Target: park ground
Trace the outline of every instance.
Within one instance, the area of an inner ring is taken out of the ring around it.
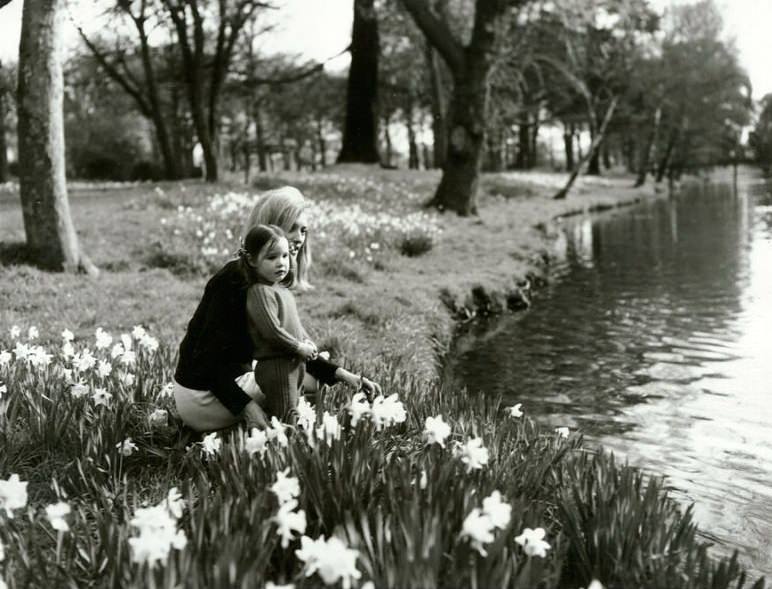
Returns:
[[[546,276],[557,217],[624,205],[657,196],[652,188],[633,189],[631,177],[582,179],[565,201],[551,199],[564,177],[554,174],[496,174],[483,177],[478,216],[463,218],[422,208],[439,180],[438,173],[387,171],[364,167],[336,167],[322,173],[261,176],[248,188],[238,182],[71,186],[72,215],[84,249],[101,270],[99,278],[40,271],[25,259],[23,225],[16,186],[0,186],[0,464],[6,497],[0,528],[0,575],[11,587],[174,587],[255,588],[291,581],[300,589],[358,579],[378,587],[498,587],[576,589],[599,579],[607,588],[742,589],[747,579],[736,557],[713,560],[688,511],[666,497],[664,482],[616,462],[613,456],[582,447],[581,432],[551,431],[493,398],[452,394],[438,382],[437,369],[460,319],[524,308]],[[307,331],[336,359],[381,381],[385,395],[368,403],[335,386],[299,430],[277,425],[268,432],[217,431],[198,442],[181,430],[169,392],[176,348],[208,278],[236,248],[243,220],[261,190],[286,184],[297,185],[311,200],[314,289],[298,297]],[[309,545],[335,536],[336,566],[319,573]],[[275,488],[287,472],[299,487],[287,504]],[[341,542],[355,550],[346,571],[339,570]],[[163,511],[165,524],[156,531],[146,514]],[[69,531],[55,535],[50,528],[66,515]]]
[[[478,216],[465,218],[423,210],[439,178],[438,173],[381,170],[370,166],[346,166],[315,174],[289,174],[258,178],[249,188],[238,182],[213,185],[197,182],[124,185],[74,183],[70,191],[72,215],[83,248],[102,271],[98,278],[45,272],[24,263],[22,218],[16,190],[9,186],[0,196],[0,325],[36,326],[44,333],[57,336],[66,327],[79,336],[90,337],[97,326],[116,333],[141,324],[170,343],[180,339],[210,274],[238,247],[237,238],[221,242],[223,249],[205,257],[201,252],[201,232],[195,225],[207,222],[207,205],[215,194],[251,198],[267,187],[290,184],[299,186],[309,198],[323,205],[324,232],[341,234],[317,241],[313,225],[310,234],[316,259],[311,276],[314,291],[299,296],[299,306],[311,333],[338,358],[362,367],[384,360],[404,367],[414,375],[432,379],[437,355],[449,341],[456,320],[481,312],[499,312],[522,307],[543,274],[549,257],[552,221],[560,216],[624,205],[655,196],[652,187],[633,189],[631,177],[582,178],[566,200],[551,199],[564,175],[551,173],[508,173],[483,176]]]

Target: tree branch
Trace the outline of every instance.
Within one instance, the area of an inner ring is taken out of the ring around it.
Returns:
[[[460,73],[464,65],[464,51],[463,47],[454,36],[447,23],[444,19],[436,16],[431,10],[426,0],[401,0],[404,7],[410,14],[429,42],[437,50],[454,73]]]

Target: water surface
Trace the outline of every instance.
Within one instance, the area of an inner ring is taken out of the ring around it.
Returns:
[[[566,426],[582,432],[589,444],[601,445],[653,473],[666,474],[677,498],[687,503],[694,501],[696,519],[724,553],[739,547],[744,563],[759,573],[772,576],[772,187],[751,178],[742,181],[736,194],[728,186],[696,185],[677,196],[599,216],[564,220],[554,247],[556,258],[548,287],[538,294],[530,311],[476,324],[457,340],[452,375],[473,394],[503,395],[509,403],[521,402],[530,416],[551,426]]]

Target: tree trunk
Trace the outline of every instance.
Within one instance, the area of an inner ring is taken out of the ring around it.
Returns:
[[[564,130],[563,137],[565,154],[566,170],[573,170],[575,165],[574,154],[574,132],[573,125],[568,125],[564,123]]]
[[[591,145],[596,146],[589,149],[589,160],[586,174],[592,176],[601,176],[600,167],[600,152],[599,148],[602,140],[602,136],[592,123],[590,129]],[[599,136],[601,138],[596,141]]]
[[[454,90],[450,107],[450,132],[447,157],[440,184],[430,204],[440,209],[448,209],[464,216],[477,213],[477,196],[481,163],[485,138],[485,114],[488,108],[490,90],[488,78],[490,68],[483,64],[477,66],[469,59],[468,74],[455,77]]]
[[[516,163],[516,168],[522,170],[527,169],[530,158],[529,154],[531,143],[529,135],[529,127],[528,112],[524,110],[519,113],[518,136],[518,147]]]
[[[615,110],[619,101],[619,97],[614,97],[611,102],[602,122],[593,139],[586,157],[581,159],[578,165],[572,172],[564,187],[553,196],[554,199],[561,199],[565,198],[573,185],[577,177],[581,172],[583,166],[597,154],[598,148],[603,140],[606,130],[613,116]]]
[[[268,172],[268,165],[265,142],[265,136],[260,109],[260,105],[258,100],[254,100],[253,105],[253,112],[252,114],[255,125],[256,141],[256,149],[258,157],[258,164],[260,172]]]
[[[447,94],[442,77],[440,60],[435,50],[427,42],[426,51],[426,57],[430,82],[433,143],[433,160],[432,164],[434,168],[443,168],[447,152],[448,133],[447,128]]]
[[[326,155],[327,149],[327,145],[323,130],[323,121],[320,116],[317,121],[317,141],[318,149],[320,157],[320,164],[321,168],[325,168],[327,165]]]
[[[354,0],[354,15],[351,46],[351,61],[348,78],[345,122],[341,151],[338,157],[338,162],[351,162],[374,163],[379,161],[377,149],[377,96],[379,43],[377,18],[373,0]]]
[[[409,96],[407,102],[405,116],[407,130],[409,150],[408,167],[410,169],[419,169],[419,162],[418,149],[413,119],[414,115],[414,106],[412,96]]]
[[[73,271],[83,269],[94,275],[99,273],[80,250],[68,203],[65,172],[65,152],[63,118],[63,76],[61,62],[63,46],[64,0],[38,0],[25,2],[23,6],[19,62],[18,111],[19,162],[20,193],[27,246],[31,254],[42,266],[57,270]]]
[[[5,121],[7,108],[6,103],[6,96],[7,92],[5,86],[0,84],[0,183],[8,182],[8,167],[7,154],[6,131]],[[0,67],[0,72],[2,71]]]
[[[393,149],[390,131],[390,118],[388,114],[384,114],[382,123],[384,132],[385,152],[384,162],[385,166],[389,167],[392,165]]]
[[[538,164],[538,144],[539,122],[539,111],[538,108],[535,114],[530,135],[531,143],[529,150],[528,166],[529,170],[535,168]]]
[[[651,131],[648,136],[646,143],[641,151],[636,180],[634,186],[639,187],[644,184],[649,170],[651,154],[653,147],[656,143],[661,116],[661,108],[658,107],[655,111],[653,125]]]

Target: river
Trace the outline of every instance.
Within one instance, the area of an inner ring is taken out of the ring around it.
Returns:
[[[583,434],[587,443],[610,450],[651,473],[666,475],[674,497],[686,504],[695,502],[695,519],[721,555],[739,548],[742,562],[757,574],[772,575],[772,186],[750,176],[742,178],[736,192],[729,185],[698,183],[685,188],[678,196],[598,215],[563,219],[557,231],[548,285],[537,294],[533,305],[527,312],[474,322],[456,339],[450,369],[452,377],[472,394],[502,395],[508,404],[521,403],[527,415],[549,426],[565,426]]]

